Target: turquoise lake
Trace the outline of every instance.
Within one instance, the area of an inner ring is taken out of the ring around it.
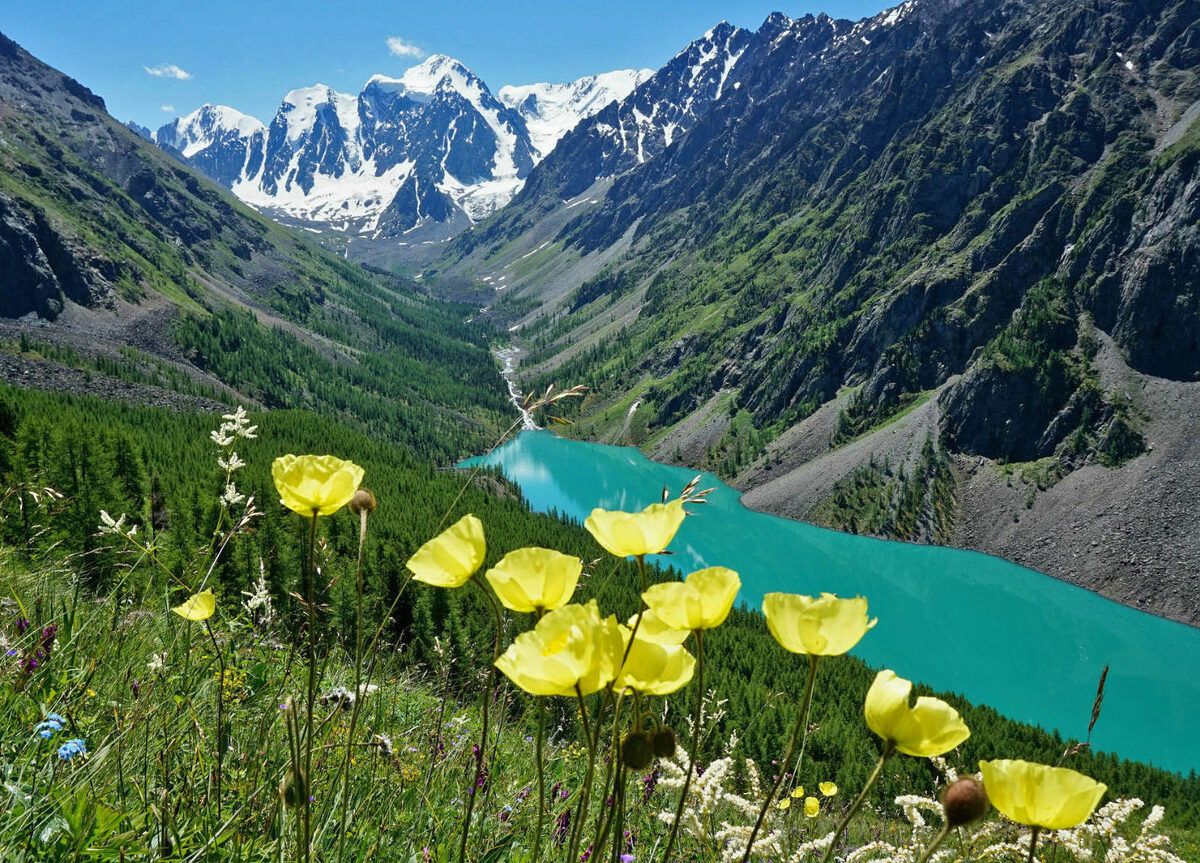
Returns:
[[[989,555],[953,549],[883,541],[841,533],[749,510],[740,503],[740,493],[706,474],[704,486],[717,486],[708,505],[696,507],[675,538],[669,563],[686,572],[716,563],[736,569],[743,579],[741,602],[759,608],[764,593],[778,591],[866,596],[878,624],[853,652],[865,662],[994,707],[1006,715],[1081,739],[1085,735],[1100,670],[1111,665],[1102,715],[1093,735],[1093,747],[1182,772],[1200,768],[1200,630],[1140,612],[1046,575]],[[582,521],[594,507],[633,510],[659,500],[665,485],[676,495],[696,471],[657,464],[635,449],[571,441],[545,431],[525,431],[483,460],[517,482],[533,509]]]

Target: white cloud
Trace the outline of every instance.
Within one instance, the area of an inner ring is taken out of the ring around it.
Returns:
[[[162,64],[157,66],[148,66],[144,67],[145,73],[153,77],[166,78],[170,78],[178,80],[187,80],[192,78],[191,74],[177,65],[173,64]]]
[[[173,105],[169,104],[160,104],[160,110],[164,112],[169,113],[174,112],[175,109]]]
[[[424,51],[415,45],[398,36],[389,36],[386,41],[388,49],[393,55],[400,57],[410,57],[419,58],[424,55]]]

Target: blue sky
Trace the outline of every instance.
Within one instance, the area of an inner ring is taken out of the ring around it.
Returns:
[[[206,102],[226,104],[270,122],[282,96],[291,89],[319,82],[353,93],[375,72],[397,75],[429,53],[451,54],[473,69],[495,90],[504,84],[567,80],[616,68],[659,67],[688,42],[722,19],[753,29],[774,9],[795,17],[813,11],[856,20],[901,0],[799,0],[799,5],[753,0],[617,0],[601,3],[543,0],[504,2],[348,0],[303,3],[274,0],[147,2],[105,0],[5,0],[0,29],[43,60],[77,78],[105,98],[112,115],[155,127]]]

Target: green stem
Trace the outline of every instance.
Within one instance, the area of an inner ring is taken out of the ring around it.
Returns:
[[[612,726],[613,731],[609,762],[601,788],[609,788],[609,780],[612,779],[612,798],[616,799],[617,783],[621,781],[622,767],[620,747],[620,720],[624,699],[624,692],[617,695]],[[607,806],[601,808],[597,815],[594,831],[597,837],[592,857],[599,860],[610,829],[612,825],[613,810]],[[635,729],[640,720],[635,712]],[[613,775],[615,770],[617,775]]]
[[[538,863],[541,839],[544,826],[545,812],[544,742],[545,706],[545,699],[540,697],[536,699],[538,704],[536,738],[536,759],[538,804],[537,827],[535,834],[532,857],[533,863]]]
[[[459,849],[459,863],[465,863],[470,828],[480,779],[485,769],[489,731],[489,711],[495,683],[496,671],[495,661],[499,658],[502,627],[500,612],[493,597],[481,583],[473,579],[470,583],[476,586],[484,596],[492,615],[494,627],[493,654],[487,677],[487,682],[481,707],[481,734],[478,753],[476,757],[476,768],[466,798],[466,803]]]
[[[1041,828],[1037,826],[1034,826],[1031,833],[1030,846],[1027,863],[1035,863],[1036,859],[1036,848]]]
[[[340,784],[342,796],[339,824],[338,859],[339,863],[343,858],[349,802],[349,771],[354,737],[359,713],[364,695],[362,683],[362,664],[363,642],[362,636],[364,591],[363,564],[367,527],[368,513],[365,508],[359,510],[360,522],[360,531],[356,570],[356,623],[355,630],[354,691],[355,699],[353,704],[341,773]]]
[[[945,821],[941,829],[929,845],[915,863],[926,863],[950,833],[951,827],[949,822]]]
[[[628,771],[623,766],[619,766],[617,775],[616,804],[617,810],[611,857],[611,863],[618,863],[624,838],[624,819],[626,790]],[[603,846],[604,839],[603,836],[596,850],[598,855]]]
[[[311,858],[312,824],[311,820],[312,810],[311,801],[313,788],[312,761],[314,716],[318,671],[316,644],[316,585],[315,548],[318,511],[314,508],[310,521],[304,590],[308,627],[307,637],[308,655],[308,673],[306,699],[304,748],[304,791],[301,803],[304,827],[301,859],[307,863]]]
[[[885,765],[895,751],[895,745],[888,741],[875,767],[869,777],[863,789],[843,817],[835,830],[833,837],[822,858],[821,863],[827,863],[832,858],[834,849],[847,827],[850,821],[863,805],[870,791],[879,778]]]
[[[221,821],[222,805],[223,765],[223,758],[225,746],[223,709],[225,676],[225,663],[223,654],[209,623],[206,619],[204,625],[213,645],[219,668],[219,683],[217,689],[217,724],[216,737],[217,755],[215,783],[215,795],[217,810],[217,821]]]
[[[583,832],[582,826],[587,814],[590,801],[590,792],[594,774],[596,742],[592,735],[589,723],[586,703],[580,687],[576,684],[575,689],[579,706],[584,737],[588,748],[588,758],[584,782],[580,792],[576,818],[566,859],[572,863],[577,859],[579,845]],[[599,730],[600,717],[596,716],[596,729]]]
[[[694,630],[697,656],[696,673],[697,696],[692,729],[693,737],[687,773],[680,795],[668,840],[664,850],[663,863],[668,863],[675,844],[682,815],[695,771],[695,767],[701,734],[702,712],[705,694],[704,685],[704,670],[705,666],[703,636],[703,630]]]
[[[754,843],[764,821],[767,813],[774,800],[783,779],[786,766],[790,761],[801,735],[807,727],[814,688],[816,671],[820,657],[811,654],[808,658],[809,667],[804,696],[783,758],[780,762],[780,771],[765,799],[749,838],[740,863],[747,863],[751,855]]]

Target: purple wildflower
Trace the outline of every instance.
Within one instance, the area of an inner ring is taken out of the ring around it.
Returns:
[[[562,811],[556,818],[553,839],[554,844],[560,846],[565,842],[568,831],[570,827],[571,811],[568,807]]]

